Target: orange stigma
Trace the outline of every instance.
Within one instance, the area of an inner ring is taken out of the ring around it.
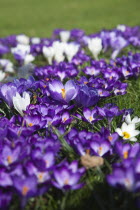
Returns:
[[[127,159],[128,157],[128,151],[125,151],[123,154],[124,159]]]
[[[103,148],[101,147],[99,147],[98,152],[99,155],[101,155],[102,151]]]
[[[113,140],[113,137],[112,136],[108,136],[108,140],[111,141]]]
[[[11,164],[12,162],[12,158],[9,154],[9,156],[7,156],[7,160],[8,164]]]
[[[64,88],[60,90],[63,92],[61,93],[64,100],[66,96],[66,92]]]
[[[25,186],[23,186],[22,191],[22,195],[25,196],[26,196],[29,190],[29,187]]]
[[[64,182],[64,185],[68,185],[69,184],[69,180],[67,178]]]
[[[29,123],[28,126],[32,127],[34,125],[31,123]]]
[[[66,122],[67,118],[65,118],[64,117],[63,122]]]

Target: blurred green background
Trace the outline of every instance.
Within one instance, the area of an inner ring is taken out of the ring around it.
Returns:
[[[132,26],[136,25],[140,25],[140,0],[54,0],[0,0],[0,37],[12,34],[26,33],[28,35],[32,36],[49,37],[55,28],[66,28],[64,29],[80,28],[86,30],[87,33],[95,32],[105,28],[109,29],[114,27],[118,24],[126,24]]]

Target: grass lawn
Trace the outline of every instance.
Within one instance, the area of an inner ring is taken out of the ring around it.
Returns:
[[[4,36],[12,34],[26,33],[27,35],[34,36],[49,37],[55,28],[66,28],[64,29],[80,28],[86,30],[87,33],[95,32],[104,28],[108,29],[114,27],[118,24],[124,24],[132,26],[139,25],[140,21],[140,0],[54,0],[0,0],[0,36]]]

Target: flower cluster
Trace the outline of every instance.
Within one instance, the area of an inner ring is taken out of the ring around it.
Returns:
[[[16,193],[19,197],[23,208],[29,198],[42,195],[52,187],[56,187],[64,192],[67,190],[75,190],[80,188],[84,185],[81,181],[82,175],[91,167],[101,166],[106,158],[112,167],[112,160],[116,160],[114,165],[112,174],[107,176],[108,183],[113,186],[120,186],[129,191],[135,191],[139,190],[139,159],[140,143],[130,144],[136,142],[140,132],[138,127],[140,120],[139,116],[131,119],[132,110],[128,109],[121,109],[116,105],[112,103],[106,103],[105,99],[114,96],[126,94],[128,85],[126,80],[133,77],[137,78],[140,73],[140,54],[129,52],[127,56],[117,57],[122,49],[130,45],[136,47],[140,47],[140,27],[130,27],[123,25],[119,25],[114,30],[103,30],[96,34],[86,35],[84,31],[77,29],[69,31],[58,29],[54,31],[51,39],[34,37],[30,38],[24,34],[10,36],[0,39],[0,107],[0,132],[1,136],[0,145],[0,209],[5,209],[9,204]],[[32,72],[32,76],[19,79],[15,77],[25,72],[27,73]],[[105,59],[101,59],[102,55],[111,52],[110,60]],[[8,55],[12,53],[13,63],[9,60],[4,58],[5,54]],[[38,60],[42,61],[42,65],[37,64]],[[82,160],[80,163],[77,159],[77,155]],[[69,156],[72,161],[68,162]],[[113,124],[115,120],[118,124]]]

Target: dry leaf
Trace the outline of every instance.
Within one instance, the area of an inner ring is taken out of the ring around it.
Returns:
[[[81,164],[88,169],[91,168],[103,165],[104,161],[105,160],[101,157],[97,156],[90,156],[89,154],[85,154],[87,155],[81,156]]]

